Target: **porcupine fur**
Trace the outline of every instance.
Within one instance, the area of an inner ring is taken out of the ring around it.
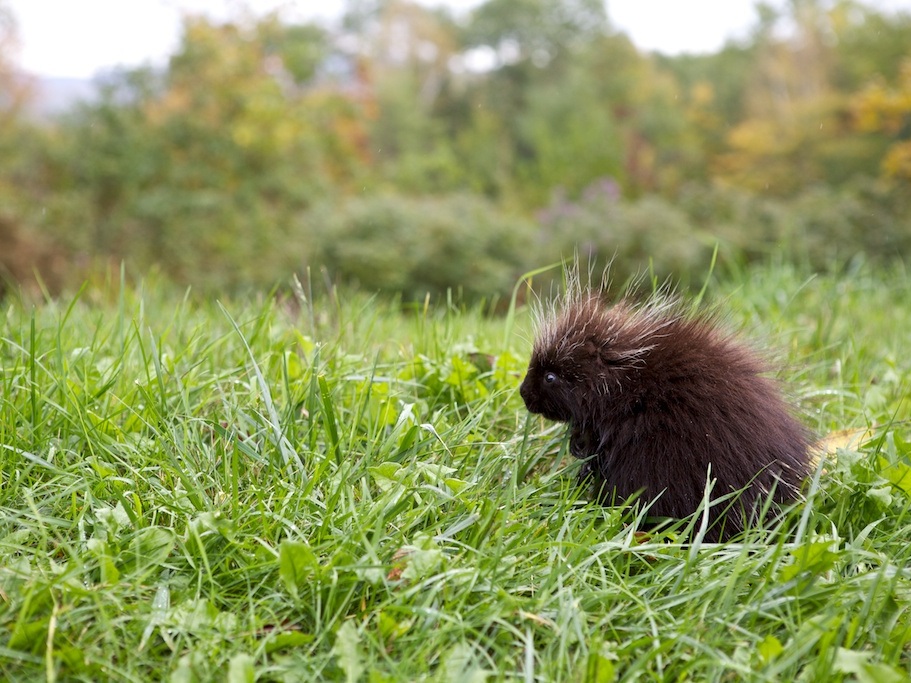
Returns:
[[[735,500],[720,501],[710,506],[707,541],[727,540],[756,519],[761,507],[771,495],[773,507],[795,501],[810,470],[810,432],[796,419],[760,356],[725,332],[710,316],[686,313],[676,299],[658,294],[640,306],[625,300],[608,307],[599,293],[576,286],[540,320],[530,362],[520,392],[529,411],[569,425],[571,454],[584,460],[579,480],[591,485],[593,494],[604,504],[620,503],[640,492],[640,500],[650,503],[649,516],[680,519],[695,512],[704,498],[710,472],[712,500],[741,490]]]

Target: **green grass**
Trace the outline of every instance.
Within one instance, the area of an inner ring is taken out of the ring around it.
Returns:
[[[903,271],[809,278],[784,266],[729,275],[707,287],[707,300],[764,347],[778,348],[784,376],[809,425],[820,433],[872,428],[871,440],[842,450],[807,487],[807,500],[788,515],[790,533],[754,529],[741,542],[696,546],[636,537],[633,513],[591,505],[573,483],[575,465],[564,458],[563,428],[527,416],[517,392],[532,336],[527,309],[506,320],[446,305],[413,308],[352,294],[301,305],[292,297],[205,302],[152,281],[140,289],[96,282],[68,301],[31,306],[7,299],[0,318],[0,678],[11,680],[346,681],[906,680],[911,669],[911,455],[906,394],[911,380],[911,281]]]

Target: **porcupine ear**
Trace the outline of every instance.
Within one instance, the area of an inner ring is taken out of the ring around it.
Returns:
[[[615,353],[605,341],[594,336],[589,336],[583,342],[581,348],[585,357],[596,363],[603,368],[615,367],[618,363],[618,359]]]
[[[620,358],[615,350],[606,345],[602,345],[599,349],[599,354],[598,356],[601,366],[605,368],[617,368],[623,365],[621,356]]]

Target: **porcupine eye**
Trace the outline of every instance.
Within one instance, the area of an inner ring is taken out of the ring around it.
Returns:
[[[544,382],[547,384],[554,384],[557,380],[557,375],[552,372],[547,372],[544,376]]]

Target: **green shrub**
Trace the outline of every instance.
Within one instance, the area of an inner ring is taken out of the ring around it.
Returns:
[[[773,252],[803,262],[816,269],[825,269],[847,263],[859,257],[885,263],[903,254],[911,253],[911,207],[902,190],[873,180],[862,179],[844,187],[812,186],[790,199],[767,198],[735,188],[718,185],[690,185],[681,192],[678,205],[694,224],[699,225],[721,244],[728,256],[748,260],[763,258]]]
[[[719,185],[691,184],[683,188],[677,200],[677,205],[693,223],[702,227],[729,257],[751,260],[782,250],[784,238],[789,209],[781,200],[763,198],[740,188]]]
[[[507,215],[482,198],[466,195],[455,195],[437,198],[409,198],[393,195],[378,195],[348,200],[339,206],[322,205],[308,215],[311,240],[310,266],[325,267],[332,275],[367,289],[402,293],[406,299],[421,299],[428,293],[435,295],[458,289],[470,299],[507,292],[526,267],[533,226],[525,220]]]
[[[559,198],[539,214],[539,249],[542,253],[542,262],[560,257],[571,257],[575,253],[597,267],[611,263],[612,276],[616,281],[650,269],[660,277],[685,278],[696,270],[707,265],[711,258],[713,238],[694,224],[683,210],[662,197],[651,195],[632,201],[620,199],[618,186],[609,179],[602,179],[589,186],[577,202]]]

